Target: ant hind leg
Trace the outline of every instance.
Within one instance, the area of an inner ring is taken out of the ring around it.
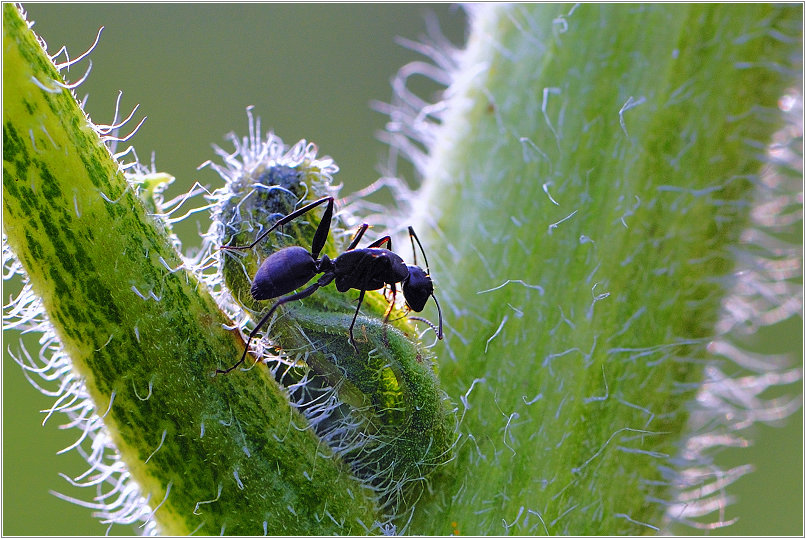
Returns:
[[[362,303],[364,298],[365,290],[361,290],[360,293],[357,306],[351,324],[349,328],[349,340],[355,351],[358,355],[358,348],[355,340],[353,334],[353,328]]]
[[[333,274],[325,274],[315,283],[299,292],[279,299],[275,303],[267,313],[257,324],[254,329],[250,332],[243,355],[238,362],[227,369],[216,369],[216,374],[227,374],[242,364],[245,360],[252,340],[258,332],[266,323],[279,306],[289,302],[303,299],[313,294],[319,288],[333,281]]]

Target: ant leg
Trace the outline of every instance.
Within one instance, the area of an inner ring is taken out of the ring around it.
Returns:
[[[312,255],[316,258],[324,245],[329,230],[332,217],[334,201],[334,197],[324,197],[305,206],[280,219],[276,222],[268,229],[262,233],[250,244],[246,246],[221,246],[221,249],[230,250],[245,250],[253,248],[256,244],[263,240],[267,235],[279,226],[282,226],[292,220],[324,202],[329,202],[315,234],[312,244]]]
[[[349,251],[355,249],[360,240],[365,232],[369,226],[367,223],[363,223],[358,229],[355,235],[346,250]]]
[[[239,366],[245,361],[251,341],[259,330],[267,321],[279,303],[279,300],[272,308],[259,322],[249,335],[245,349],[239,361],[227,369],[216,369],[215,374],[226,374],[237,368]]]
[[[365,232],[369,227],[368,223],[363,223],[359,228],[346,250],[348,251],[352,250],[356,248],[360,240],[363,236]],[[369,245],[368,248],[373,248],[378,247],[384,243],[388,243],[387,249],[391,250],[391,240],[390,236],[385,236]]]
[[[383,321],[384,326],[388,321],[389,317],[393,309],[396,296],[396,286],[393,282],[391,285],[392,297],[391,301],[390,301],[384,316]]]
[[[369,245],[368,244],[368,248],[375,248],[379,247],[385,243],[387,243],[387,249],[391,251],[392,250],[391,243],[391,237],[387,235],[377,240]]]
[[[364,298],[365,290],[361,290],[359,295],[358,304],[351,323],[349,330],[349,340],[357,354],[358,353],[358,349],[355,341],[353,335],[353,328],[362,303]]]
[[[329,232],[332,218],[334,201],[333,197],[326,197],[308,206],[311,207],[318,204],[323,200],[328,200],[328,204],[318,226],[311,244],[311,254],[314,259],[318,259],[320,253],[326,242],[327,236]]]
[[[330,274],[324,274],[316,283],[297,293],[279,299],[271,308],[268,312],[258,323],[254,329],[250,332],[244,352],[242,356],[238,362],[225,370],[216,369],[216,374],[225,374],[230,372],[242,364],[245,360],[252,340],[258,332],[265,324],[280,305],[293,301],[303,299],[313,294],[319,288],[326,285],[333,280],[334,276]]]
[[[399,316],[394,319],[391,319],[392,322],[408,317],[408,316],[410,312],[412,312],[411,308],[406,304],[405,306],[404,304],[405,312],[401,315]],[[414,317],[409,317],[411,319],[418,319],[420,318]]]
[[[392,297],[389,303],[382,322],[383,328],[383,337],[384,343],[388,348],[388,327],[387,323],[394,306],[396,294],[396,286],[393,282],[391,285]]]

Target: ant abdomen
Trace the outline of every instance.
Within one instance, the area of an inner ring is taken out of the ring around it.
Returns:
[[[252,297],[256,300],[263,300],[272,299],[294,291],[307,283],[317,272],[317,265],[315,260],[307,250],[299,246],[290,246],[277,251],[264,260],[256,274],[250,290]]]

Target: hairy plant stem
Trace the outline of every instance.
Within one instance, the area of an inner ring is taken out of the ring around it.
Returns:
[[[702,378],[702,367],[734,264],[732,251],[747,220],[752,196],[768,158],[761,153],[783,121],[776,102],[798,74],[799,8],[764,5],[551,5],[488,6],[473,11],[472,33],[451,87],[442,125],[435,132],[416,224],[430,246],[432,268],[447,318],[447,343],[439,355],[443,387],[460,406],[462,445],[428,500],[420,503],[412,528],[427,534],[633,534],[658,531],[667,504],[680,480],[678,457],[688,415],[687,408]]]
[[[239,356],[245,344],[203,286],[186,270],[163,229],[151,218],[96,133],[88,124],[72,93],[60,85],[62,79],[12,3],[4,7],[4,120],[3,225],[7,240],[22,265],[76,371],[80,373],[116,447],[149,502],[160,532],[168,534],[310,534],[363,533],[377,518],[371,496],[351,476],[346,466],[320,443],[271,376],[263,369],[240,375],[210,377],[217,367]]]

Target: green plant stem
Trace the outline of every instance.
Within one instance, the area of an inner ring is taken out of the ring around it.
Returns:
[[[438,292],[447,319],[447,344],[439,352],[441,377],[446,391],[459,404],[463,445],[429,498],[421,502],[411,529],[427,534],[651,534],[661,526],[666,500],[674,500],[676,462],[691,400],[702,377],[702,365],[734,262],[730,251],[746,221],[750,200],[766,158],[761,154],[781,120],[776,101],[796,78],[801,8],[764,5],[550,5],[487,6],[478,10],[446,116],[434,139],[417,228],[426,236]]]
[[[312,432],[265,369],[212,378],[215,369],[240,354],[245,344],[202,285],[182,265],[167,236],[155,225],[69,91],[57,85],[60,76],[13,5],[3,5],[4,80],[3,223],[8,241],[25,269],[77,371],[84,376],[87,389],[105,423],[124,461],[149,500],[160,531],[167,534],[258,534],[263,533],[292,535],[361,533],[377,519],[371,498]]]

